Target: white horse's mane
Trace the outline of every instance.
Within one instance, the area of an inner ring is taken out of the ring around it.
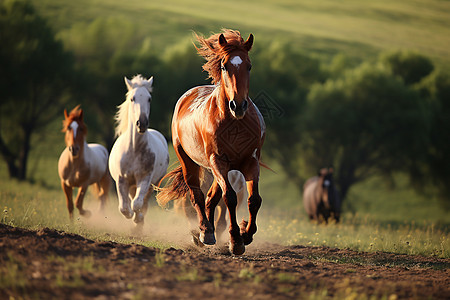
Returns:
[[[115,116],[116,125],[115,132],[115,136],[119,136],[127,130],[128,126],[128,109],[131,102],[131,98],[134,89],[140,87],[144,87],[150,92],[152,92],[152,86],[150,82],[139,74],[133,77],[131,81],[131,89],[130,86],[126,96],[126,100],[122,104],[118,106],[118,110]]]

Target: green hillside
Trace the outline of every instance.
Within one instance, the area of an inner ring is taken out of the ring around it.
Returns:
[[[292,0],[280,1],[206,1],[190,0],[140,1],[136,0],[122,1],[106,0],[88,1],[32,0],[44,16],[49,18],[56,31],[67,29],[76,23],[88,23],[98,18],[116,18],[136,25],[138,29],[136,34],[151,38],[152,43],[163,49],[181,38],[190,37],[190,31],[194,30],[207,34],[211,31],[217,32],[222,27],[239,29],[245,34],[254,32],[256,39],[288,39],[294,44],[303,49],[325,55],[343,52],[356,58],[366,58],[382,50],[399,49],[414,50],[431,57],[436,61],[448,65],[450,61],[449,55],[450,35],[450,2],[437,0],[395,1],[378,0],[374,1],[296,1]],[[264,47],[256,42],[255,47]]]

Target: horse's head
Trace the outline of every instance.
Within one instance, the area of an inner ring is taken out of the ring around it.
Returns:
[[[236,118],[239,119],[243,118],[248,108],[249,96],[248,98],[251,64],[251,62],[247,52],[252,48],[253,41],[253,37],[252,33],[242,47],[228,52],[227,49],[229,46],[225,37],[222,33],[219,37],[219,44],[223,51],[226,55],[222,58],[220,67],[221,71],[221,80],[222,86],[228,100],[228,105],[232,115]]]
[[[130,80],[125,77],[125,83],[127,87],[128,91],[127,96],[127,101],[130,101],[128,108],[128,120],[133,123],[133,127],[135,127],[140,134],[145,133],[148,127],[149,121],[150,107],[151,95],[150,93],[152,90],[153,77],[147,80],[146,80],[139,75]]]
[[[249,96],[248,98],[251,64],[248,53],[252,47],[254,39],[252,33],[245,42],[238,31],[224,29],[223,33],[213,35],[207,39],[197,36],[197,38],[201,45],[196,51],[208,61],[203,65],[203,69],[208,72],[214,84],[220,84],[221,90],[228,102],[227,105],[233,117],[240,119],[244,117],[249,105]]]
[[[323,205],[324,203],[326,209],[330,209],[331,204],[334,191],[333,180],[332,173],[333,175],[333,169],[331,168],[323,168],[318,171],[319,180],[320,184],[321,184],[322,193],[322,197]]]
[[[79,108],[81,106],[77,105],[68,115],[66,108],[64,111],[65,120],[63,122],[63,132],[65,132],[65,143],[69,150],[72,156],[76,158],[81,154],[83,149],[86,133],[87,135],[87,127],[83,120],[83,110]]]

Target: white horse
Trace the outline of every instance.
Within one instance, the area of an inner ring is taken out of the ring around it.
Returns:
[[[143,227],[144,217],[148,207],[148,201],[153,190],[153,184],[157,184],[166,173],[169,162],[168,146],[165,138],[160,132],[148,128],[153,77],[147,80],[140,75],[136,75],[131,81],[125,77],[125,81],[128,91],[126,99],[119,107],[116,117],[117,124],[116,129],[117,139],[111,151],[109,162],[110,172],[116,183],[119,202],[119,210],[128,219],[134,216],[133,220],[139,228]]]

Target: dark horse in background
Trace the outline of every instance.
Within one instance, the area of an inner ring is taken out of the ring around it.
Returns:
[[[335,187],[333,177],[333,168],[323,168],[319,170],[318,175],[307,180],[303,188],[303,201],[306,212],[311,220],[315,220],[320,223],[323,219],[328,224],[328,219],[332,216],[338,223],[340,218],[341,203],[338,191]]]
[[[177,102],[172,121],[172,139],[174,148],[181,165],[166,175],[169,181],[160,191],[157,196],[158,202],[163,206],[172,200],[185,198],[189,192],[192,205],[197,213],[199,228],[199,242],[210,246],[216,243],[214,215],[215,209],[222,197],[229,213],[230,225],[230,251],[237,256],[245,253],[245,246],[251,243],[257,230],[256,217],[262,201],[259,193],[260,157],[265,135],[265,126],[262,115],[249,97],[249,90],[251,62],[248,55],[253,43],[253,34],[245,42],[238,31],[224,29],[222,33],[206,38],[196,36],[201,46],[196,51],[208,61],[202,66],[212,79],[213,85],[195,87],[185,93]],[[227,175],[233,170],[239,171],[245,179],[249,196],[248,200],[249,222],[243,221],[239,227],[236,218],[237,195]],[[200,178],[204,169],[212,173],[214,180],[206,196],[202,193]]]

